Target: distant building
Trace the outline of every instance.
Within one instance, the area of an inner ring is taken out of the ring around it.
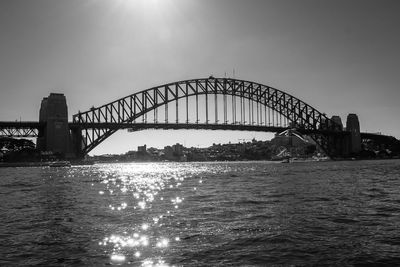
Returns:
[[[182,145],[178,143],[172,146],[168,146],[164,147],[164,155],[165,159],[170,160],[176,160],[181,161],[184,156],[183,149],[183,145]]]
[[[147,149],[147,153],[149,153],[153,158],[157,158],[161,156],[162,153],[161,152],[159,149],[152,147],[151,147]]]
[[[146,145],[142,145],[144,146],[138,146],[137,150],[138,150],[139,153],[146,153],[147,150]]]
[[[183,145],[182,145],[178,143],[172,146],[174,153],[174,155],[177,157],[179,157],[183,156]]]
[[[308,137],[304,137],[298,132],[290,129],[275,135],[275,137],[270,141],[271,145],[275,147],[275,151],[273,154],[276,156],[278,156],[284,152],[288,155],[293,156],[299,157],[311,154],[315,152],[316,146],[314,142]]]
[[[173,148],[170,146],[165,146],[164,149],[164,155],[165,159],[169,160],[173,160],[174,159],[173,152]]]
[[[278,146],[283,146],[287,147],[294,146],[301,146],[308,142],[309,141],[304,138],[303,138],[301,134],[294,130],[289,129],[281,133],[277,133],[273,139],[271,139],[271,143]]]

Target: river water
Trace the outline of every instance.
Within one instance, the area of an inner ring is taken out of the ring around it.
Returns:
[[[245,266],[307,266],[312,265],[359,266],[400,266],[400,160],[388,161],[314,162],[283,164],[266,162],[174,163],[141,163],[107,164],[66,168],[0,168],[0,266]]]

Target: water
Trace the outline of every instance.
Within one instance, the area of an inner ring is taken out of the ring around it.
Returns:
[[[0,168],[0,266],[107,266],[111,265],[130,266],[262,266],[347,265],[394,266],[400,264],[400,160],[387,161],[317,162],[282,164],[265,162],[199,163],[146,163],[112,164],[65,168]]]

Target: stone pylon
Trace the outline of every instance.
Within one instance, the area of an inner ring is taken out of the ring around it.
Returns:
[[[347,139],[347,150],[348,148],[347,154],[356,154],[360,152],[361,150],[361,142],[360,125],[358,117],[356,114],[350,114],[347,116],[346,127],[346,131],[350,132],[350,134],[348,138]]]
[[[68,111],[65,94],[52,93],[47,97],[43,98],[41,105],[39,116],[39,122],[45,123],[44,131],[41,137],[38,138],[37,143],[37,148],[41,151],[50,151],[58,155],[62,158],[70,158],[74,157],[71,147],[71,142],[70,131],[68,123]]]

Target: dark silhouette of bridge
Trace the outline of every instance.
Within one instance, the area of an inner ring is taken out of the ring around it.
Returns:
[[[42,100],[39,118],[39,122],[0,122],[0,135],[12,137],[37,137],[37,147],[42,151],[52,151],[68,158],[81,158],[118,130],[127,129],[132,132],[147,129],[195,129],[281,132],[288,129],[295,129],[302,134],[309,135],[326,154],[332,157],[340,157],[352,155],[360,152],[362,139],[366,139],[384,143],[394,137],[365,133],[360,133],[360,128],[357,116],[349,113],[345,129],[339,116],[329,118],[323,113],[297,98],[280,90],[255,82],[235,79],[210,77],[208,78],[186,80],[166,84],[138,92],[98,107],[93,107],[86,111],[75,114],[72,122],[68,122],[68,113],[66,99],[63,94],[52,94]]]

